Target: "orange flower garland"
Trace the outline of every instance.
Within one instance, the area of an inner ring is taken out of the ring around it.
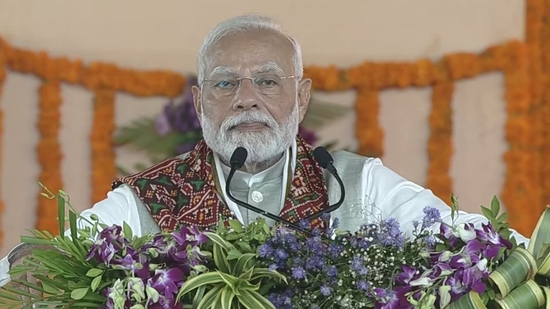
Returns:
[[[502,193],[502,197],[510,216],[510,224],[517,228],[519,232],[527,235],[533,230],[542,211],[540,203],[542,194],[540,183],[540,175],[541,161],[539,149],[541,135],[536,131],[538,127],[537,115],[531,104],[528,52],[526,46],[518,44],[511,51],[511,60],[505,68],[505,78],[508,119],[505,127],[509,148],[504,157],[507,164],[506,179]],[[527,206],[531,211],[524,211]]]
[[[454,91],[454,82],[444,81],[435,84],[432,91],[432,109],[429,117],[430,131],[430,135],[428,143],[428,162],[429,162],[426,186],[432,190],[434,194],[443,200],[449,203],[452,192],[452,180],[450,176],[450,168],[453,151],[452,132],[452,109],[451,105]]]
[[[548,88],[550,85],[550,76],[548,71],[550,67],[550,43],[547,38],[550,36],[550,0],[526,0],[526,41],[529,48],[529,73],[531,80],[531,92],[532,98],[531,103],[534,109],[538,111],[539,118],[537,122],[538,126],[535,131],[541,136],[540,145],[540,151],[541,167],[540,172],[542,193],[540,205],[543,206],[550,203],[550,179],[548,176],[550,172],[550,92]]]
[[[333,67],[324,68],[314,67],[306,68],[305,75],[313,79],[313,86],[318,90],[332,91],[357,90],[357,97],[355,105],[357,114],[356,134],[359,144],[359,153],[364,155],[379,156],[383,155],[383,131],[378,122],[379,114],[378,91],[392,87],[433,86],[432,103],[432,110],[430,114],[430,137],[428,145],[429,166],[426,186],[442,199],[448,201],[452,192],[452,182],[449,172],[453,152],[452,133],[452,114],[451,103],[454,89],[453,81],[476,76],[493,71],[503,71],[506,76],[506,98],[510,112],[521,106],[530,108],[528,76],[526,74],[526,64],[529,60],[525,45],[519,42],[510,43],[491,47],[481,54],[458,53],[445,56],[439,63],[433,63],[428,60],[421,60],[411,63],[383,63],[365,62],[361,65],[344,70]],[[510,128],[515,122],[531,123],[533,130],[524,130],[516,135],[506,134],[510,150],[505,156],[507,167],[506,183],[501,196],[510,214],[517,218],[526,205],[540,205],[541,188],[537,185],[542,180],[533,172],[540,168],[539,151],[537,147],[536,128],[540,123],[533,113],[515,113],[508,120],[507,132],[510,133],[519,128]],[[523,216],[521,220],[511,220],[513,227],[523,232],[531,231],[538,217],[538,212],[534,212],[532,217]],[[524,149],[519,154],[520,158],[532,163],[528,166],[519,166],[518,162],[510,159],[518,148]],[[524,187],[524,180],[529,178],[534,180],[529,188]],[[529,200],[524,198],[529,194]]]
[[[99,89],[95,91],[93,120],[91,137],[90,137],[92,153],[91,173],[92,175],[92,201],[96,202],[105,198],[108,191],[111,190],[110,185],[116,176],[115,159],[115,154],[112,140],[112,136],[115,129],[115,91],[107,89]]]
[[[377,90],[363,89],[358,89],[356,102],[355,106],[357,119],[356,120],[356,136],[358,140],[359,147],[358,152],[364,155],[375,157],[379,157],[383,156],[384,133],[379,121],[379,93]]]
[[[92,203],[105,197],[116,174],[115,163],[115,155],[112,143],[112,134],[115,128],[114,121],[114,103],[116,91],[123,91],[136,96],[160,96],[175,97],[181,93],[185,84],[185,77],[178,73],[162,71],[142,71],[120,68],[115,65],[107,63],[93,63],[86,67],[80,60],[70,60],[64,57],[58,58],[49,57],[47,53],[11,48],[0,39],[0,55],[4,56],[9,68],[13,71],[33,74],[47,81],[40,89],[40,116],[39,133],[42,138],[37,149],[42,171],[40,179],[49,189],[56,190],[61,188],[61,168],[60,164],[61,156],[57,142],[53,142],[57,135],[59,127],[58,118],[58,105],[61,101],[59,93],[59,82],[81,85],[95,92],[93,129],[91,134],[92,162]],[[51,212],[51,201],[39,197],[37,228],[49,231],[53,233],[57,230],[56,226],[57,214]]]
[[[3,84],[7,75],[5,66],[7,62],[7,55],[6,57],[7,46],[1,38],[0,41],[0,99],[2,96]],[[1,138],[3,135],[3,123],[4,113],[0,108],[0,160],[3,153],[3,146]],[[0,199],[0,213],[4,213],[5,206],[4,202]],[[2,229],[0,227],[0,243],[2,243],[4,236]],[[0,197],[1,198],[1,193]]]
[[[62,161],[61,147],[58,138],[60,127],[60,117],[61,95],[60,82],[57,80],[44,80],[39,90],[40,96],[38,126],[40,134],[40,140],[37,147],[38,159],[41,169],[38,180],[51,190],[55,192],[63,187],[61,177],[61,159]],[[39,194],[37,216],[36,228],[40,230],[44,230],[54,234],[60,229],[57,223],[57,201],[54,199],[47,199]]]
[[[550,175],[550,88],[550,40],[547,39],[550,37],[550,0],[539,1],[538,0],[538,5],[544,13],[541,19],[542,26],[541,33],[539,37],[541,62],[542,62],[541,66],[544,70],[541,75],[539,84],[544,93],[540,102],[540,133],[544,139],[541,146],[542,167],[541,172],[542,189],[543,193],[541,206],[550,204],[550,177],[547,176]]]

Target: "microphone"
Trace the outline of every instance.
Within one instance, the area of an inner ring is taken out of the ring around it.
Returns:
[[[314,157],[322,168],[327,169],[336,179],[339,185],[341,194],[340,193],[340,198],[337,203],[319,212],[313,214],[303,219],[305,220],[309,220],[317,218],[323,215],[323,214],[332,212],[336,210],[343,204],[345,197],[345,190],[343,182],[338,174],[336,169],[333,164],[334,160],[328,151],[324,147],[318,146],[320,147],[315,148],[313,152]]]
[[[242,147],[236,148],[231,157],[230,160],[231,169],[227,179],[225,189],[227,197],[232,201],[238,205],[253,212],[258,213],[279,223],[283,223],[294,229],[304,233],[309,236],[313,236],[312,232],[302,228],[296,224],[289,221],[281,217],[268,212],[262,209],[256,207],[245,202],[237,199],[231,194],[230,187],[230,183],[236,171],[241,168],[244,164],[246,160],[247,156],[247,150]]]

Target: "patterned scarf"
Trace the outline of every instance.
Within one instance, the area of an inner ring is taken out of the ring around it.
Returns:
[[[234,218],[229,209],[219,197],[215,183],[213,152],[202,139],[189,154],[183,159],[177,157],[171,158],[136,174],[123,177],[114,181],[112,185],[113,189],[123,184],[131,187],[150,212],[153,218],[163,231],[172,231],[177,229],[182,225],[195,225],[201,228],[215,228],[221,218],[226,221]],[[308,216],[328,207],[327,187],[323,175],[323,170],[312,156],[312,148],[301,137],[297,135],[297,160],[294,175],[289,189],[286,196],[284,205],[279,215],[289,221],[295,223]],[[315,219],[310,222],[312,227],[324,227],[324,222],[319,219]]]

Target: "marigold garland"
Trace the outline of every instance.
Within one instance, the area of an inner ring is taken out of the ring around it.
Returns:
[[[110,185],[116,176],[115,157],[115,153],[112,138],[113,133],[115,129],[115,91],[108,89],[99,89],[95,91],[92,131],[90,138],[92,154],[91,170],[92,184],[92,201],[95,203],[105,198],[107,192],[111,189]]]
[[[6,53],[7,49],[7,46],[4,41],[0,37],[0,99],[2,96],[3,85],[7,75],[6,70],[7,57]],[[2,158],[3,150],[2,138],[3,136],[3,124],[4,114],[2,109],[0,109],[0,163]],[[1,198],[1,189],[0,192],[0,214],[3,214],[5,208],[5,204]],[[2,229],[0,225],[0,244],[3,242],[4,234]],[[0,174],[1,176],[1,171]]]
[[[379,121],[379,91],[366,88],[362,88],[357,90],[357,97],[355,106],[356,112],[356,136],[358,140],[359,147],[358,152],[365,155],[373,157],[379,157],[383,156],[384,133]]]
[[[541,135],[540,146],[540,156],[541,162],[540,177],[542,193],[539,211],[543,210],[543,206],[550,203],[550,168],[550,92],[548,88],[550,85],[550,77],[549,73],[550,63],[550,43],[547,38],[550,37],[550,0],[526,0],[526,42],[528,43],[530,59],[529,73],[531,80],[532,109],[537,110],[538,118],[536,131]]]
[[[61,163],[62,159],[61,146],[58,138],[61,122],[60,108],[61,104],[61,88],[59,80],[43,80],[39,90],[40,96],[39,107],[38,126],[40,134],[40,139],[37,146],[38,161],[41,167],[39,177],[39,181],[54,192],[63,188],[61,173]],[[47,199],[39,194],[38,202],[36,228],[42,230],[55,234],[59,229],[57,221],[57,201],[54,199]]]
[[[543,92],[542,100],[540,102],[540,132],[544,139],[541,146],[542,169],[541,170],[542,191],[543,193],[541,207],[550,204],[550,176],[550,151],[550,85],[550,40],[547,39],[550,37],[550,0],[540,1],[538,5],[543,11],[543,18],[541,18],[542,27],[538,42],[541,46],[540,56],[542,57],[541,65],[543,72],[540,77],[539,84]]]
[[[490,47],[480,55],[465,53],[456,53],[445,56],[439,63],[433,63],[427,59],[409,63],[383,63],[365,62],[358,66],[346,69],[311,67],[306,68],[305,75],[313,79],[313,86],[318,89],[328,91],[357,90],[357,97],[355,105],[357,113],[356,134],[359,144],[359,154],[381,156],[383,152],[383,132],[378,122],[379,112],[378,91],[394,87],[433,86],[432,109],[430,116],[430,138],[428,146],[429,164],[426,186],[442,199],[448,201],[452,190],[452,182],[449,172],[453,152],[452,137],[452,115],[451,104],[453,93],[453,81],[473,77],[493,71],[502,71],[505,75],[506,100],[509,108],[508,112],[513,113],[519,108],[530,108],[529,85],[526,73],[526,65],[529,61],[525,44],[513,41],[509,43]],[[528,177],[535,180],[540,179],[532,173],[540,167],[538,156],[536,133],[534,130],[524,130],[517,136],[506,134],[510,149],[505,155],[507,170],[506,182],[502,196],[503,200],[511,214],[518,214],[526,205],[525,193],[530,196],[529,205],[540,201],[541,191],[536,182],[525,190],[522,181]],[[512,132],[511,126],[516,122],[538,124],[537,120],[532,113],[517,113],[508,119],[507,132]],[[520,221],[511,220],[513,227],[523,232],[531,231],[536,222],[537,212],[531,217],[524,216]],[[509,159],[518,147],[523,147],[520,156],[532,163],[529,167],[519,167],[518,162]]]
[[[81,85],[95,92],[93,129],[91,134],[92,146],[92,180],[92,203],[104,198],[109,189],[110,184],[116,175],[114,150],[111,142],[114,129],[114,97],[116,91],[121,91],[138,96],[156,96],[177,97],[181,92],[186,82],[184,76],[175,72],[161,71],[141,71],[121,68],[113,64],[96,62],[86,66],[79,60],[71,60],[65,57],[50,57],[46,52],[37,52],[21,49],[12,48],[6,44],[0,44],[0,55],[5,55],[7,65],[13,71],[32,74],[59,86],[59,82]],[[47,152],[51,152],[47,160],[55,160],[60,153],[56,149],[56,144],[51,142],[55,134],[48,127],[46,119],[39,127],[39,133],[42,138],[39,144],[38,151],[39,161],[42,169],[41,180],[51,189],[61,188],[61,168],[59,163],[44,160]],[[38,219],[36,228],[55,232],[56,218],[57,214],[50,213],[49,201],[40,197],[38,208]],[[41,87],[41,115],[52,121],[52,127],[56,127],[52,112],[56,108],[54,104],[53,85]]]
[[[451,161],[453,152],[453,146],[452,135],[453,131],[452,120],[452,102],[454,91],[454,83],[449,81],[443,81],[435,84],[432,90],[432,109],[429,117],[430,135],[427,148],[428,152],[428,172],[426,186],[432,190],[434,194],[449,203],[452,192],[452,180],[450,174]]]

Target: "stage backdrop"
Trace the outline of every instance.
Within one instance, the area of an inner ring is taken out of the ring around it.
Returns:
[[[418,0],[414,2],[398,1],[349,1],[344,5],[329,1],[280,1],[272,4],[254,1],[181,2],[107,1],[9,1],[0,2],[0,34],[9,53],[0,101],[3,115],[1,182],[3,253],[18,242],[18,236],[37,224],[37,208],[47,217],[53,215],[38,204],[38,176],[57,182],[71,195],[73,205],[80,210],[91,206],[106,187],[112,169],[108,147],[109,117],[114,117],[113,125],[124,125],[142,116],[149,116],[160,112],[168,97],[179,95],[173,91],[183,84],[182,74],[195,72],[196,53],[207,30],[224,18],[248,12],[268,14],[280,20],[286,30],[301,42],[308,75],[314,79],[316,88],[329,91],[316,93],[321,99],[354,108],[353,113],[321,129],[319,143],[338,139],[338,147],[381,157],[387,166],[409,179],[431,188],[439,195],[457,194],[463,210],[478,212],[480,203],[487,205],[495,194],[501,196],[504,188],[525,188],[525,179],[532,179],[535,193],[524,206],[537,218],[541,210],[539,178],[528,166],[539,167],[530,138],[536,128],[525,128],[525,123],[537,124],[524,108],[530,102],[524,1],[462,1]],[[130,166],[143,158],[128,151],[116,150],[116,164]],[[48,57],[68,57],[69,62],[35,70],[36,64],[52,64]],[[164,70],[166,75],[145,75],[124,70]],[[95,61],[115,63],[118,68],[88,65]],[[125,86],[123,81],[109,81],[109,76],[134,81],[133,85]],[[57,116],[54,111],[59,108],[59,127],[49,125]],[[507,199],[517,204],[519,195],[512,191]],[[64,68],[64,76],[58,76],[48,70]],[[35,52],[43,50],[50,54],[23,53],[23,49]],[[163,90],[140,93],[142,87]],[[167,84],[146,84],[152,80],[161,80]],[[144,80],[136,85],[133,73]],[[41,218],[44,225],[52,218]],[[22,73],[33,70],[40,75]]]

